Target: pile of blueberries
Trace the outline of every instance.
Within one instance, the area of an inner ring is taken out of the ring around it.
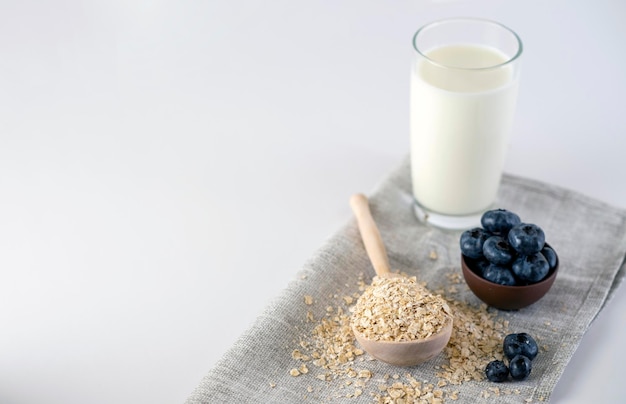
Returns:
[[[495,382],[503,382],[508,379],[509,373],[513,380],[519,381],[527,378],[530,374],[532,367],[532,360],[538,355],[538,347],[536,342],[528,333],[518,333],[516,334],[510,334],[505,337],[503,344],[503,351],[509,362],[508,367],[503,361],[497,360],[492,361],[485,367],[485,374],[488,380]]]
[[[546,278],[550,271],[555,268],[558,262],[557,254],[550,246],[545,243],[545,232],[535,224],[522,222],[518,215],[505,209],[494,209],[484,213],[481,218],[481,226],[463,232],[460,238],[460,247],[468,265],[476,273],[485,279],[498,284],[510,286],[520,286],[536,283]]]

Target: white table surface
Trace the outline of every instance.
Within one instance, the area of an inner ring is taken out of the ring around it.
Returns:
[[[299,2],[283,0],[247,1],[0,1],[0,403],[181,403],[270,300],[279,294],[313,252],[351,216],[347,198],[354,192],[370,192],[408,153],[408,83],[412,33],[423,24],[442,17],[470,15],[498,20],[517,31],[525,44],[521,91],[506,171],[571,188],[625,209],[626,111],[623,100],[626,89],[626,3],[620,0],[428,1],[331,0]],[[553,403],[615,403],[622,388],[622,367],[626,359],[626,290],[622,287],[588,332],[553,394]]]

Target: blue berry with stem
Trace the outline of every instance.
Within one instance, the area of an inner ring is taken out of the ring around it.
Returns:
[[[511,247],[506,239],[500,236],[492,236],[485,241],[483,247],[483,255],[492,263],[505,266],[512,262],[515,252]]]
[[[495,382],[503,382],[507,380],[509,373],[509,369],[506,364],[502,361],[498,360],[495,360],[488,363],[485,369],[485,374],[488,380]]]
[[[511,229],[508,234],[508,240],[511,247],[521,255],[529,255],[537,253],[541,251],[545,244],[545,232],[538,226],[531,223],[520,223]]]
[[[520,217],[516,214],[505,209],[493,209],[484,213],[481,218],[481,224],[485,230],[497,235],[502,235],[506,236],[511,228],[521,223]]]
[[[547,261],[542,253],[536,253],[531,255],[522,255],[517,257],[512,263],[511,268],[515,276],[520,280],[528,284],[536,283],[544,279],[549,272],[550,268],[548,261]]]
[[[509,359],[511,359],[519,355],[522,355],[532,360],[538,355],[538,345],[532,336],[527,333],[514,333],[506,336],[503,342],[503,351],[505,356]]]
[[[518,381],[526,379],[530,375],[532,368],[532,364],[531,360],[527,357],[523,355],[517,355],[510,360],[509,365],[509,371],[512,378],[513,379]]]
[[[488,232],[481,228],[477,227],[466,231],[461,234],[460,241],[460,246],[462,254],[467,257],[475,259],[483,257],[483,245],[486,240],[490,236]]]
[[[545,257],[549,265],[550,269],[554,269],[557,265],[558,261],[558,257],[554,249],[547,245],[546,244],[542,250],[541,249],[541,254]]]
[[[478,275],[482,277],[484,276],[484,273],[488,266],[491,264],[486,258],[482,257],[483,258],[474,259],[469,261],[468,263],[471,270]]]
[[[484,279],[497,284],[508,286],[514,286],[516,283],[513,273],[506,267],[491,263],[485,270],[483,274]]]

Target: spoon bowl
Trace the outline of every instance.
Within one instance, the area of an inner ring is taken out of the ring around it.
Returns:
[[[412,341],[402,341],[398,342],[390,341],[376,341],[368,339],[359,332],[356,327],[352,327],[353,332],[357,341],[369,355],[381,361],[397,366],[413,366],[427,361],[438,355],[445,347],[448,343],[452,332],[452,321],[448,321],[445,327],[438,333],[424,339]]]
[[[438,355],[448,343],[451,336],[453,320],[449,314],[448,318],[442,329],[426,338],[407,341],[391,341],[370,339],[366,337],[352,324],[352,329],[356,339],[363,349],[374,358],[395,366],[414,366],[429,360]],[[378,277],[392,277],[400,275],[391,273],[385,247],[375,222],[371,214],[367,198],[361,194],[355,194],[350,199],[350,205],[356,217],[360,233],[368,256]]]

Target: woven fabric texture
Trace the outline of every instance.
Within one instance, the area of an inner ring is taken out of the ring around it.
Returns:
[[[487,381],[473,381],[443,388],[458,391],[458,399],[450,402],[474,402],[478,396],[486,402],[547,402],[555,385],[593,320],[616,292],[626,272],[626,212],[572,191],[521,177],[504,175],[496,205],[515,212],[526,222],[539,224],[545,231],[547,240],[557,251],[560,261],[559,274],[552,288],[541,301],[518,311],[497,311],[499,317],[508,319],[511,332],[527,332],[540,338],[540,345],[545,347],[534,361],[531,376],[523,381],[496,386],[502,388],[517,389],[519,394],[484,397],[484,392],[495,385]],[[355,293],[355,283],[361,273],[369,283],[374,273],[365,252],[355,220],[351,219],[331,237],[308,261],[282,294],[272,301],[247,332],[243,334],[189,396],[187,403],[257,403],[338,402],[371,403],[378,389],[376,380],[387,374],[410,374],[418,381],[437,382],[435,367],[447,362],[443,355],[416,367],[398,368],[374,360],[361,361],[357,367],[369,369],[374,375],[358,398],[345,398],[350,388],[337,382],[320,380],[314,377],[322,371],[310,365],[308,374],[293,378],[288,371],[301,363],[290,356],[302,336],[308,333],[316,324],[304,321],[308,310],[317,318],[323,317],[327,306],[336,305],[337,297]],[[420,224],[413,214],[409,163],[407,158],[370,195],[370,206],[386,246],[392,268],[416,276],[432,289],[445,287],[450,272],[460,272],[459,231],[446,231]],[[480,305],[480,301],[466,288],[457,296],[470,304]],[[304,295],[312,296],[315,303],[309,306],[304,303]],[[436,252],[437,259],[432,259],[431,252]]]

